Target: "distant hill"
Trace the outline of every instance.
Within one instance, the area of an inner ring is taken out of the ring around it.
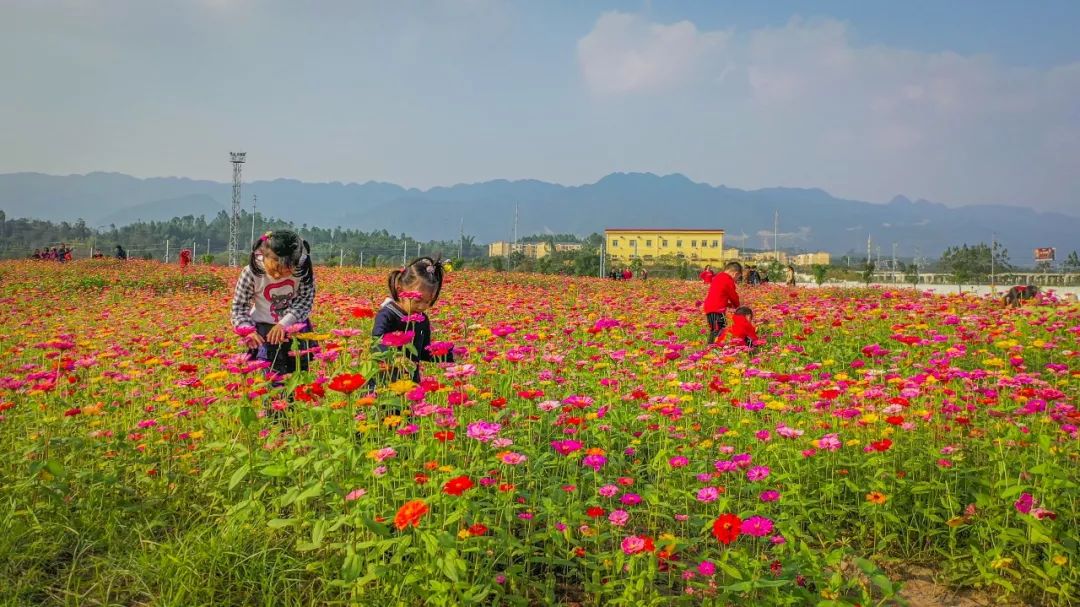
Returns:
[[[590,185],[566,186],[533,180],[499,180],[418,190],[387,183],[308,183],[286,179],[244,183],[244,206],[249,209],[252,195],[258,195],[258,210],[266,215],[314,226],[338,226],[403,233],[422,239],[454,239],[463,219],[466,232],[482,243],[512,237],[515,205],[518,209],[518,233],[574,233],[585,235],[611,227],[719,227],[728,231],[727,245],[771,248],[774,212],[779,211],[781,248],[865,253],[868,232],[885,258],[891,255],[894,241],[900,255],[911,256],[917,248],[923,256],[935,256],[952,243],[989,241],[994,233],[1017,261],[1027,261],[1035,246],[1053,246],[1064,252],[1080,248],[1080,218],[1057,213],[1043,213],[1019,206],[983,205],[956,207],[898,196],[886,205],[839,198],[819,189],[772,188],[749,191],[694,182],[679,174],[660,176],[648,173],[613,173]],[[142,179],[115,173],[57,176],[34,173],[0,174],[0,206],[9,216],[61,220],[85,219],[91,226],[158,220],[180,215],[211,215],[231,205],[231,184],[173,177]]]

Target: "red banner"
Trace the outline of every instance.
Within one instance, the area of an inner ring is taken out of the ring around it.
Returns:
[[[1047,261],[1055,261],[1055,249],[1051,247],[1045,247],[1043,248],[1038,248],[1034,249],[1034,258],[1036,262]]]

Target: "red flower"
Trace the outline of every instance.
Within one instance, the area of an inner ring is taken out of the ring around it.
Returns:
[[[316,383],[308,385],[300,385],[296,387],[295,392],[296,399],[305,402],[311,402],[325,395],[325,391],[321,385]]]
[[[72,408],[65,411],[64,416],[66,417],[70,417],[79,415],[81,413],[81,409],[76,407],[77,408]]]
[[[507,399],[503,397],[499,397],[494,399],[490,402],[490,406],[494,409],[499,410],[506,406]]]
[[[443,488],[444,493],[451,495],[460,496],[465,491],[473,487],[474,483],[466,476],[462,476],[456,477],[447,481]]]
[[[898,426],[904,423],[904,418],[901,416],[888,416],[885,421],[891,425]]]
[[[587,516],[594,518],[598,518],[604,516],[605,512],[603,508],[594,506],[587,509],[586,512]]]
[[[373,318],[375,314],[373,310],[367,307],[361,306],[351,307],[350,311],[351,315],[355,318]]]
[[[365,385],[365,378],[359,374],[339,374],[332,379],[329,385],[329,389],[346,394],[350,394],[355,391],[361,388]]]
[[[887,451],[892,445],[892,441],[888,438],[880,440],[882,441],[871,442],[870,446],[874,451],[883,452]]]
[[[483,535],[487,533],[489,529],[484,525],[479,523],[475,523],[468,528],[469,535],[476,536]]]
[[[418,473],[414,475],[414,481],[418,484],[426,484],[429,479],[428,475],[422,473]]]
[[[456,434],[452,431],[441,431],[434,433],[434,437],[441,442],[445,442],[454,440]]]
[[[728,513],[722,515],[714,521],[712,534],[717,540],[726,545],[732,543],[740,534],[742,520],[736,515]]]

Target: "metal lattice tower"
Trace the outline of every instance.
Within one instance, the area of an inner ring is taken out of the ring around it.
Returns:
[[[229,267],[237,267],[237,261],[239,230],[239,219],[241,207],[241,174],[242,166],[245,162],[246,152],[230,152],[231,162],[233,165],[233,187],[232,212],[230,224],[229,248]]]

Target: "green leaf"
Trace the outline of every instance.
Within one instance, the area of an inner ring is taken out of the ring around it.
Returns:
[[[278,529],[286,527],[292,526],[298,523],[299,519],[293,518],[287,519],[275,518],[268,521],[267,526],[273,529]]]
[[[231,475],[228,487],[229,490],[234,489],[248,474],[250,470],[250,464],[245,464],[239,468]]]
[[[271,464],[261,469],[260,473],[265,476],[276,477],[285,477],[288,473],[288,467],[283,464]]]

